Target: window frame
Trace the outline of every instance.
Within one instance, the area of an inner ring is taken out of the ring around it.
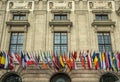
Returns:
[[[112,53],[112,48],[111,37],[110,32],[97,32],[98,47],[99,51],[101,51],[99,47],[100,46],[104,46],[104,50],[102,51],[106,51],[106,46],[110,46],[111,50],[110,50]],[[105,40],[105,34],[108,34],[109,36],[110,43],[105,43],[106,38]],[[101,34],[103,38],[104,43],[103,41],[103,43],[99,43],[99,37],[98,39],[99,34]]]
[[[25,37],[24,32],[11,32],[10,37],[9,49],[10,53],[12,50],[11,49],[11,45],[15,45],[16,47],[15,48],[15,52],[18,52],[17,47],[20,45],[22,45],[22,48],[24,47],[24,39]],[[16,43],[12,43],[12,34],[15,34],[13,33],[17,33]],[[18,43],[19,34],[22,33],[23,35],[23,43]],[[22,49],[22,50],[23,50],[24,49]]]
[[[96,14],[95,15],[95,20],[100,21],[105,21],[109,20],[109,15],[107,14],[102,14],[98,13]],[[97,16],[99,16],[99,19],[97,19]],[[103,18],[106,17],[106,19]]]
[[[12,20],[17,21],[23,21],[27,20],[27,15],[26,14],[22,14],[16,13],[14,14],[13,15]],[[15,16],[19,18],[16,19]],[[23,18],[25,19],[22,19]]]
[[[58,45],[60,46],[60,53],[62,53],[63,54],[61,50],[62,50],[61,47],[62,49],[61,45],[66,45],[66,54],[68,50],[68,33],[67,32],[63,32],[57,31],[58,32],[54,32],[54,34],[53,43],[54,41],[53,46],[54,53],[56,53],[55,50],[55,45]],[[60,33],[60,44],[56,43],[58,44],[55,43],[55,33]],[[62,41],[61,36],[62,33],[66,33],[66,44],[62,44],[61,41]]]
[[[68,20],[68,14],[63,14],[57,13],[59,14],[54,14],[53,20],[54,19],[56,21],[61,21]],[[55,16],[58,16],[59,18],[60,19],[56,19]],[[65,16],[65,20],[64,17],[63,16]]]

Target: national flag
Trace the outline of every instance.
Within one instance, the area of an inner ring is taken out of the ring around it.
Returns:
[[[104,67],[102,67],[104,71],[106,69],[105,58],[104,52],[102,52],[102,65]]]
[[[113,70],[117,70],[117,72],[119,68],[118,64],[119,60],[117,58],[118,55],[117,54],[115,55],[112,51],[112,64]]]
[[[6,57],[4,53],[2,51],[1,63],[1,68],[4,68],[5,62],[6,61],[5,57]]]
[[[9,64],[9,69],[12,70],[13,70],[14,67],[13,62],[13,58],[10,52],[8,52]]]
[[[52,57],[53,64],[55,69],[58,70],[60,69],[58,64],[57,63],[57,59],[54,53]]]
[[[72,58],[76,60],[77,56],[77,52],[75,50],[73,54],[72,52]]]
[[[5,57],[5,63],[4,68],[7,69],[8,69],[9,61],[8,56],[4,51],[3,53]]]
[[[105,55],[105,59],[106,69],[109,69],[109,66],[108,55],[106,51],[104,54]]]
[[[63,59],[63,55],[62,57],[61,53],[59,57],[61,58],[59,58],[61,66],[64,67],[65,65]]]
[[[108,55],[109,67],[111,70],[112,68],[112,62],[111,57],[111,53],[109,51]]]
[[[3,55],[1,51],[0,52],[0,69],[1,67],[1,63],[2,55]]]
[[[120,69],[120,53],[118,52],[117,53],[118,64],[118,68]]]
[[[92,69],[92,65],[90,53],[91,52],[87,51],[87,56],[86,54],[88,64],[88,68],[91,69]]]
[[[22,60],[20,59],[22,59],[19,53],[16,52],[14,53],[16,58],[20,65],[22,65]]]
[[[86,69],[85,62],[84,51],[81,53],[80,51],[80,57],[79,55],[81,63],[84,68],[85,69]]]
[[[65,60],[68,67],[70,71],[72,70],[71,61],[69,57],[68,59],[66,55],[64,55],[64,56]]]
[[[30,57],[27,51],[27,54],[23,55],[25,56],[26,64],[27,66],[31,65],[31,62]]]
[[[21,51],[21,64],[23,68],[26,68],[26,62],[24,53]]]

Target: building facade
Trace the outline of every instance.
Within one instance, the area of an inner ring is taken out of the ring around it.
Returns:
[[[119,48],[120,40],[120,1],[118,0],[0,0],[0,50],[9,51],[14,52],[23,50],[24,51],[38,51],[36,50],[47,51],[60,52],[62,53],[70,51],[90,50],[100,51],[104,51],[108,52],[111,51],[115,52],[116,51],[120,51],[120,46]],[[13,71],[7,70],[0,70],[0,74],[1,80],[2,82],[13,82],[9,80],[5,81],[6,77],[11,75],[9,74],[13,74],[14,77],[20,77],[22,80],[22,82],[57,82],[84,82],[82,81],[89,82],[106,82],[100,79],[102,78],[102,77],[107,75],[115,79],[114,81],[119,79],[119,71],[117,72],[103,72],[96,70],[90,70],[92,71],[80,69],[78,70],[74,70],[71,72],[68,71],[64,72],[56,72],[53,70],[38,70],[38,67],[34,66],[28,67],[28,70],[24,70],[18,65],[17,64]],[[59,77],[65,77],[65,79],[64,80],[60,79],[55,81],[54,78],[58,78]],[[21,82],[21,80],[17,81],[16,79],[16,82]],[[78,65],[80,64],[79,62]]]

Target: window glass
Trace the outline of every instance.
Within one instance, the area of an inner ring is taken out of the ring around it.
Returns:
[[[11,37],[10,41],[11,39],[10,44],[10,51],[13,52],[20,52],[23,48],[24,37],[24,33],[11,33]]]
[[[105,51],[107,52],[112,51],[111,43],[110,34],[111,33],[107,33],[101,32],[102,33],[97,33],[98,37],[98,41],[99,51],[102,51],[100,52]]]
[[[54,16],[54,20],[67,20],[67,14],[55,14]]]
[[[62,53],[62,54],[67,52],[67,44],[68,46],[67,39],[67,33],[58,32],[60,33],[56,32],[58,33],[54,33],[54,53],[58,52],[56,53]]]
[[[13,16],[13,20],[26,20],[26,15],[20,14],[14,14]]]
[[[96,14],[96,20],[108,20],[108,15],[106,14]]]

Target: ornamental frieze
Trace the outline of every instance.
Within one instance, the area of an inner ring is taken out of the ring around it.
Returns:
[[[113,8],[113,4],[112,1],[92,1],[90,2],[89,3],[89,9],[112,9]]]
[[[8,3],[7,8],[8,10],[15,9],[26,9],[30,10],[33,9],[33,3],[34,5],[33,1],[11,1],[9,2]]]
[[[74,2],[72,1],[53,1],[55,2],[49,1],[48,4],[48,11],[56,9],[58,10],[59,9],[66,9],[73,10],[74,8]]]

